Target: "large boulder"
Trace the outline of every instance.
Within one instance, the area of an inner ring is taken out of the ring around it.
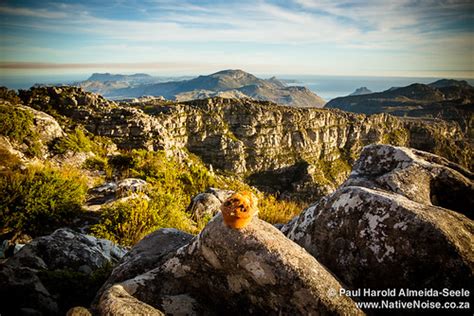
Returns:
[[[355,164],[349,178],[342,186],[361,186],[369,188],[375,188],[396,193],[404,196],[411,200],[428,205],[436,205],[462,213],[472,219],[474,207],[474,174],[461,166],[453,163],[446,159],[430,153],[414,149],[384,145],[371,145],[365,147]]]
[[[470,288],[474,282],[474,222],[466,216],[472,211],[472,197],[474,193],[471,174],[462,168],[434,155],[406,148],[380,145],[365,148],[350,177],[337,191],[313,205],[281,229],[291,239],[303,247],[337,276],[340,280],[351,288],[370,288],[375,289],[398,288],[436,289],[449,288]],[[440,206],[451,206],[453,211]]]
[[[346,296],[333,295],[341,289],[341,284],[317,260],[271,225],[255,217],[246,227],[240,230],[231,229],[224,224],[220,212],[190,243],[169,254],[165,259],[159,259],[153,269],[110,287],[101,296],[98,308],[102,314],[106,314],[111,302],[117,303],[121,299],[125,307],[131,301],[143,308],[154,307],[153,313],[159,314],[162,310],[165,314],[186,315],[249,314],[284,314],[357,315],[362,313],[351,299]]]
[[[69,308],[80,305],[88,306],[99,288],[108,276],[112,268],[125,253],[124,249],[115,245],[109,241],[78,233],[68,229],[58,229],[53,234],[35,239],[24,247],[12,257],[0,265],[0,296],[2,300],[0,307],[0,313],[6,315],[20,315],[31,313],[38,315],[64,315]]]

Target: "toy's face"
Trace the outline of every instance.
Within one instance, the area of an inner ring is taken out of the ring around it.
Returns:
[[[222,204],[221,209],[226,225],[233,228],[242,228],[248,224],[253,216],[257,213],[257,200],[255,196],[250,192],[243,191],[235,193],[231,196]]]

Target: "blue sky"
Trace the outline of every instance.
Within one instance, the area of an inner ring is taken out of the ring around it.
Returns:
[[[159,75],[210,73],[221,69],[238,68],[255,73],[278,74],[347,75],[474,77],[474,3],[470,1],[401,0],[391,1],[302,0],[284,1],[257,0],[225,1],[221,0],[191,1],[158,0],[106,1],[93,0],[81,1],[0,1],[0,70],[4,73],[23,73],[60,72],[89,73],[94,71],[129,72],[142,71]]]

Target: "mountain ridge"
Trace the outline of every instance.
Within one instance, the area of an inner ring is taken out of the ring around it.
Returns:
[[[169,100],[186,101],[210,97],[221,96],[233,98],[252,98],[256,100],[269,101],[281,104],[299,107],[322,107],[326,102],[319,96],[305,87],[287,86],[275,77],[267,79],[261,79],[240,69],[226,69],[207,75],[203,75],[187,80],[160,82],[152,82],[147,80],[141,83],[132,77],[140,74],[128,76],[124,75],[95,74],[85,81],[77,84],[89,92],[100,93],[106,97],[114,99],[134,98],[146,95],[157,96],[162,96]],[[104,81],[105,79],[116,78],[122,79]],[[123,81],[124,78],[130,80],[129,84]],[[100,80],[89,80],[97,78]]]
[[[336,108],[350,112],[368,114],[386,113],[398,116],[427,117],[432,117],[455,121],[459,123],[465,129],[472,129],[474,112],[474,88],[465,81],[461,81],[450,79],[442,79],[429,84],[414,83],[404,87],[393,87],[385,91],[368,94],[358,95],[351,95],[330,100],[325,106],[325,108]]]

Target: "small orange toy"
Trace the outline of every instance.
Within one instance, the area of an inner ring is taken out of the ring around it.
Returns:
[[[221,209],[223,215],[224,221],[226,225],[232,228],[239,229],[244,228],[250,221],[254,215],[258,212],[257,205],[257,198],[250,192],[244,191],[242,192],[237,192],[232,195],[222,204]]]

